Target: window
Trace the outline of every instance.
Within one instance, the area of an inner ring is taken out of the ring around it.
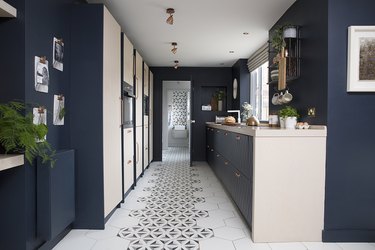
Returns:
[[[268,121],[269,109],[269,96],[268,75],[268,61],[251,72],[250,89],[250,101],[253,108],[253,115],[257,117],[260,121]]]

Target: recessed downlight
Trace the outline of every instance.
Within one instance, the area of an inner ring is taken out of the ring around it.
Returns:
[[[232,50],[230,51],[228,52],[232,54],[235,52]]]

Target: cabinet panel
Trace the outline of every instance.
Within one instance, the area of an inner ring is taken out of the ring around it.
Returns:
[[[132,86],[133,86],[134,76],[134,50],[133,46],[130,41],[124,33],[123,34],[123,81],[124,81]]]
[[[144,142],[143,146],[144,150],[144,168],[146,168],[149,164],[149,139],[148,141],[149,137],[148,134],[149,128],[150,127],[146,126],[144,128]]]
[[[149,96],[149,68],[146,63],[144,63],[143,76],[143,81],[144,95]]]
[[[136,126],[142,126],[143,110],[143,102],[142,83],[142,77],[143,73],[142,66],[142,58],[138,52],[136,50],[136,57],[135,59],[136,63],[136,67],[135,72],[136,70],[135,85],[135,91],[136,99],[135,97],[136,113]]]
[[[149,142],[149,151],[150,153],[149,158],[150,156],[149,162],[151,163],[153,159],[153,126],[151,123],[150,126],[149,131],[150,129],[149,135],[150,133]]]
[[[234,193],[233,197],[238,207],[243,215],[246,219],[250,226],[251,224],[251,195],[252,197],[251,183],[243,174],[236,169],[234,169],[233,174],[233,175],[235,179],[235,186]]]
[[[133,128],[128,128],[130,129],[124,129],[124,143],[123,147],[124,153],[123,151],[124,157],[124,177],[123,175],[124,181],[124,192],[126,193],[133,184],[134,182],[134,164],[133,159],[134,153],[134,149],[133,145],[134,141],[134,133]]]
[[[143,166],[142,167],[143,152],[142,150],[143,146],[142,133],[143,127],[136,127],[136,165],[136,174],[137,178],[142,174]]]
[[[152,124],[153,124],[153,107],[154,109],[153,105],[154,95],[153,97],[154,91],[154,79],[153,74],[150,70],[150,91],[149,108],[149,123]]]
[[[104,216],[106,216],[122,201],[122,188],[121,139],[121,27],[105,7],[104,8],[103,45],[103,133],[103,144],[104,180]]]

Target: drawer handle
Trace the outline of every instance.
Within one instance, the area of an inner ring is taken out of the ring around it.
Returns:
[[[146,147],[145,150],[148,150],[148,147]]]
[[[207,148],[210,148],[209,144],[208,146],[207,144]]]
[[[130,130],[127,131],[128,134],[133,132]]]
[[[211,128],[210,131],[214,131],[215,130]]]
[[[130,160],[126,163],[128,164],[132,163],[132,160]]]
[[[227,161],[225,161],[224,164],[227,165],[230,163]]]
[[[218,154],[215,156],[220,157],[220,155]]]
[[[242,138],[240,136],[236,136],[236,140],[240,140]]]
[[[227,136],[228,134],[226,131],[224,135]]]
[[[211,152],[215,151],[213,150],[215,149],[211,149]]]
[[[236,177],[239,178],[241,175],[239,173],[235,172]]]
[[[215,132],[219,133],[221,131],[218,130]]]

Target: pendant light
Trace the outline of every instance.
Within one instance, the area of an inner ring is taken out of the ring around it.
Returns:
[[[177,46],[176,48],[177,44],[176,42],[172,42],[173,49],[172,47],[171,52],[174,54],[178,53],[177,52]]]
[[[172,8],[168,8],[166,11],[166,13],[170,15],[167,19],[166,22],[168,24],[173,25],[174,21],[173,15],[175,12],[176,11]]]
[[[179,62],[180,61],[176,60],[173,62],[175,63],[174,67],[176,70],[179,66]]]

